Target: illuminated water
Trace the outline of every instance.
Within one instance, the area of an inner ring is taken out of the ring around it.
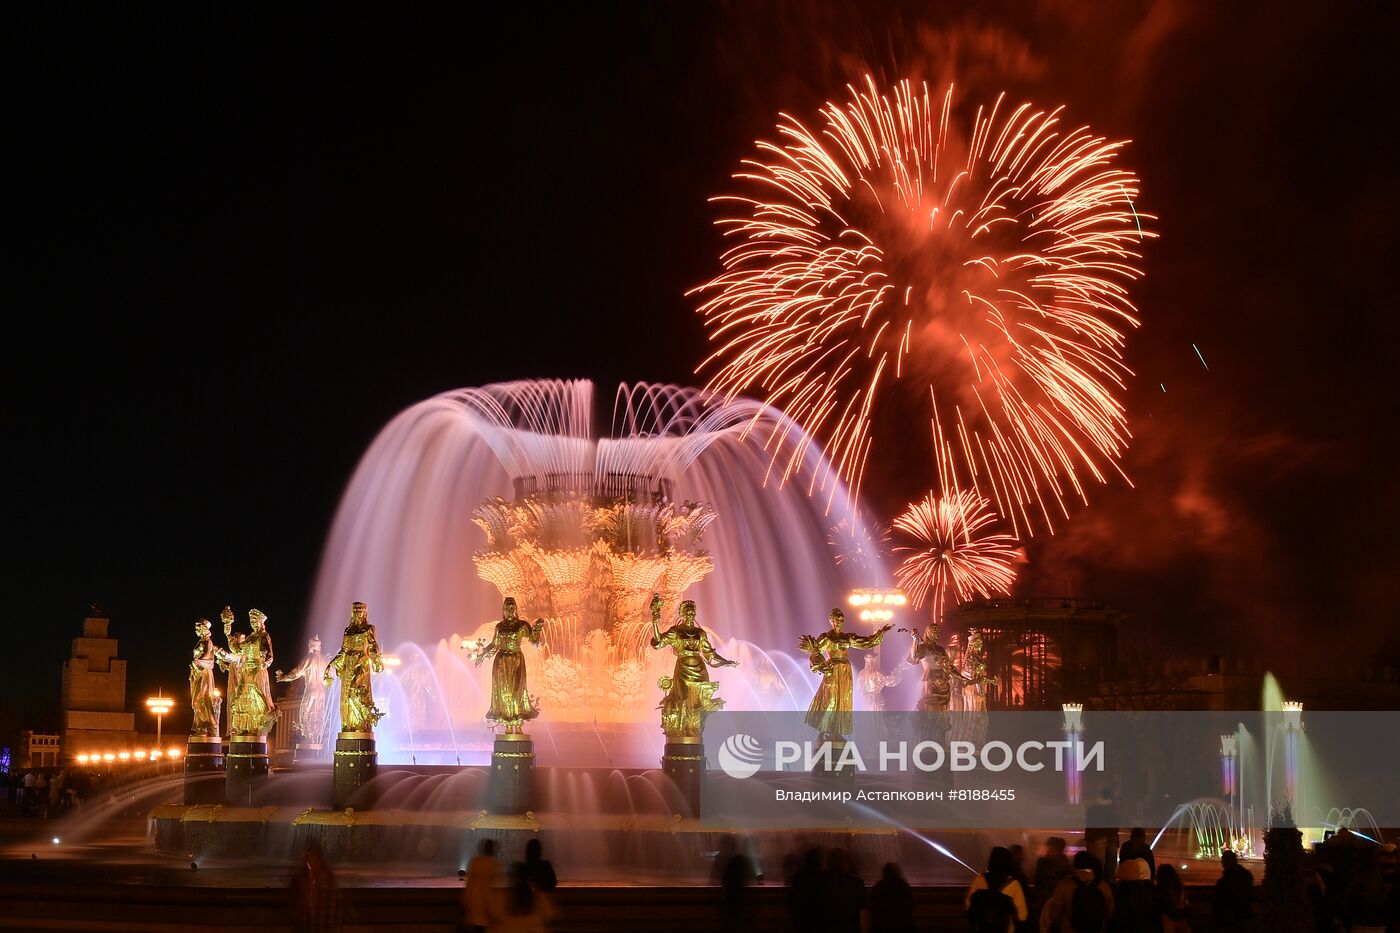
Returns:
[[[514,478],[586,475],[601,483],[610,477],[641,475],[668,485],[671,500],[709,503],[718,515],[702,539],[716,568],[688,591],[719,652],[740,662],[739,669],[714,672],[729,709],[804,709],[816,685],[804,659],[794,660],[798,635],[824,628],[827,614],[855,586],[888,586],[888,572],[881,565],[860,572],[838,565],[826,540],[829,528],[851,515],[846,494],[812,444],[795,462],[774,464],[764,445],[775,435],[798,430],[778,413],[755,402],[710,407],[695,389],[642,384],[618,389],[609,432],[595,431],[594,386],[586,381],[518,381],[450,392],[414,405],[394,418],[371,444],[348,485],[327,540],[308,627],[333,651],[353,600],[367,602],[382,644],[399,662],[374,688],[387,717],[376,727],[381,763],[485,764],[491,739],[484,722],[490,666],[475,668],[462,644],[488,635],[503,595],[478,576],[472,557],[487,541],[472,519],[473,509],[491,497],[515,498]],[[545,696],[540,720],[531,725],[541,759],[575,766],[654,767],[663,742],[653,708],[660,697],[655,680],[674,663],[667,653],[643,651],[627,672],[635,701],[579,712],[580,703]],[[569,662],[614,674],[627,655],[601,637],[581,639]],[[548,650],[525,649],[532,693],[541,689]],[[338,729],[336,696],[331,695],[328,734]],[[917,678],[908,677],[903,690],[917,690]]]

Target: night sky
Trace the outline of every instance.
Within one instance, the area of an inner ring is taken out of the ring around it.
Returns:
[[[55,724],[61,662],[91,600],[105,606],[131,666],[130,702],[158,686],[181,691],[190,623],[223,607],[264,609],[284,660],[293,663],[324,536],[344,484],[365,447],[393,413],[438,391],[518,377],[589,377],[609,391],[621,379],[693,383],[706,339],[686,290],[715,274],[720,243],[708,202],[782,109],[805,116],[868,67],[883,78],[957,79],[963,92],[1068,104],[1068,121],[1133,141],[1124,161],[1142,176],[1144,209],[1161,216],[1136,298],[1145,325],[1130,338],[1132,448],[1124,464],[1136,485],[1100,488],[1054,540],[1034,542],[1018,593],[1073,593],[1109,600],[1133,614],[1124,641],[1184,657],[1253,652],[1280,666],[1366,664],[1397,652],[1394,329],[1397,185],[1393,147],[1393,31],[1359,4],[1309,5],[1305,16],[1208,0],[1088,5],[1065,0],[1028,4],[621,4],[541,5],[448,17],[395,10],[76,10],[12,23],[9,80],[6,395],[6,676],[0,680],[0,714],[23,725]],[[887,515],[928,486],[922,477],[876,494]]]

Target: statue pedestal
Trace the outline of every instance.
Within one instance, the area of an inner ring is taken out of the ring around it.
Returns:
[[[340,732],[337,736],[334,756],[332,805],[333,809],[344,809],[354,804],[359,809],[369,809],[368,803],[358,797],[360,789],[375,777],[377,770],[377,755],[373,732]]]
[[[224,779],[225,766],[221,736],[189,736],[184,757],[184,804],[189,805],[223,803],[225,794]]]
[[[535,761],[532,738],[522,733],[506,733],[496,735],[492,756],[487,800],[489,812],[497,814],[522,814],[533,809],[532,801]]]
[[[266,737],[255,735],[231,735],[228,750],[225,756],[226,774],[224,801],[230,805],[251,806],[253,792],[266,781],[269,770],[269,761]]]
[[[843,738],[836,738],[825,742],[821,750],[821,756],[813,768],[811,773],[816,776],[834,782],[844,788],[854,787],[857,770],[854,761],[842,762],[847,740]],[[827,747],[829,747],[829,760],[827,756]]]
[[[704,748],[699,737],[686,737],[682,738],[668,737],[661,758],[662,771],[675,785],[687,809],[681,816],[686,817],[698,817],[701,784],[706,770]]]

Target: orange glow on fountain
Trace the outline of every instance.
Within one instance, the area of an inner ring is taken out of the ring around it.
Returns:
[[[561,721],[636,721],[653,716],[654,697],[646,688],[650,662],[648,600],[658,592],[670,607],[715,568],[701,541],[716,512],[707,504],[672,501],[666,483],[643,475],[579,476],[548,474],[516,479],[517,499],[490,498],[476,509],[473,520],[486,533],[486,546],[472,556],[479,576],[519,603],[522,616],[546,618],[539,679],[549,717]]]

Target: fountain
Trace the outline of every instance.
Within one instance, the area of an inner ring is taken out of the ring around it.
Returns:
[[[327,541],[307,633],[330,637],[340,626],[346,604],[359,598],[373,606],[381,639],[405,664],[394,673],[404,690],[387,689],[388,711],[378,730],[381,763],[484,763],[490,743],[483,718],[487,694],[470,658],[504,596],[516,597],[523,617],[547,619],[543,645],[525,650],[531,688],[540,698],[541,764],[558,752],[572,765],[645,767],[655,762],[662,739],[655,725],[656,681],[665,664],[648,650],[647,600],[660,591],[671,614],[682,592],[696,600],[716,647],[741,661],[739,672],[720,675],[720,693],[741,708],[793,708],[805,700],[809,674],[770,649],[792,650],[803,625],[824,615],[852,585],[887,584],[883,567],[864,580],[835,565],[825,541],[826,529],[851,513],[846,494],[829,482],[818,499],[809,494],[830,469],[811,444],[775,463],[769,450],[798,429],[772,408],[743,400],[717,407],[696,390],[645,384],[618,388],[610,436],[594,436],[593,386],[585,381],[512,382],[445,393],[404,410],[375,439],[349,483]],[[804,580],[800,588],[772,585],[777,580]],[[328,735],[339,727],[333,714],[324,725]]]
[[[684,819],[686,797],[658,767],[665,738],[658,726],[659,681],[674,660],[651,648],[650,598],[659,593],[669,621],[682,597],[695,600],[713,646],[739,666],[710,673],[729,709],[803,710],[816,681],[796,651],[799,633],[822,621],[852,587],[889,587],[884,566],[837,565],[827,541],[828,528],[857,514],[820,453],[780,411],[743,399],[718,406],[698,390],[646,384],[618,388],[609,433],[594,432],[594,387],[586,381],[519,381],[449,392],[412,406],[393,419],[372,443],[350,481],[328,536],[306,633],[334,645],[351,602],[367,603],[386,655],[373,692],[382,717],[361,744],[377,752],[378,769],[331,803],[326,765],[301,754],[344,734],[333,687],[318,736],[303,736],[295,772],[279,774],[249,800],[264,841],[275,850],[312,835],[341,858],[382,850],[456,858],[482,834],[540,833],[552,847],[600,864],[678,865],[715,846],[713,836]],[[488,671],[475,665],[505,596],[516,598],[521,618],[545,620],[538,647],[522,640],[530,694],[541,715],[528,723],[533,790],[510,792],[515,806],[501,806],[483,770],[502,750],[484,717],[491,692]],[[165,850],[228,847],[209,826],[234,814],[196,808],[157,814],[156,841]]]

